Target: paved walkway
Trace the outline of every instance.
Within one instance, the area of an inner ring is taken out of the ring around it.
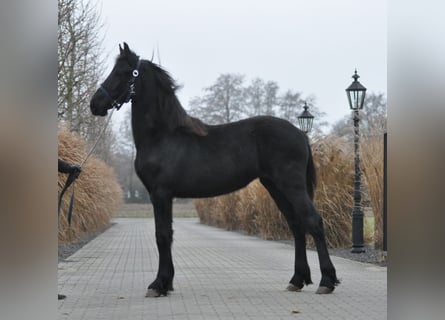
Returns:
[[[188,319],[192,320],[223,319],[355,319],[386,319],[386,299],[387,269],[335,257],[331,257],[342,283],[331,295],[315,295],[320,276],[316,252],[308,251],[308,257],[314,283],[299,293],[284,291],[293,272],[293,247],[279,242],[267,241],[257,238],[202,225],[195,219],[176,218],[174,224],[174,236],[173,255],[176,271],[174,284],[175,290],[168,297],[144,298],[147,286],[155,278],[158,262],[153,219],[115,219],[116,224],[59,265],[59,292],[67,295],[67,299],[59,301],[59,319],[132,319]]]

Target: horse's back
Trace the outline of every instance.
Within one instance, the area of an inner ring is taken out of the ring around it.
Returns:
[[[306,134],[287,121],[279,118],[271,117],[259,117],[255,119],[255,134],[256,136],[258,164],[261,176],[268,178],[278,175],[288,176],[290,178],[299,179],[305,175],[309,156],[309,149],[308,140]]]
[[[307,138],[305,133],[286,120],[270,116],[260,116],[258,117],[251,118],[254,125],[254,129],[257,145],[260,150],[259,151],[270,153],[272,151],[290,153],[288,152],[304,153],[307,149]]]
[[[242,168],[243,166],[259,171],[262,167],[267,166],[282,165],[282,162],[302,162],[305,167],[308,156],[308,142],[306,134],[288,121],[283,119],[270,116],[258,116],[231,123],[217,126],[209,126],[207,139],[201,139],[204,149],[212,151],[212,158],[222,159],[229,157],[236,162],[236,166]]]

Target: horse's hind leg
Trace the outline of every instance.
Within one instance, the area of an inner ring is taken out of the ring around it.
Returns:
[[[317,249],[322,277],[317,293],[331,293],[339,282],[336,276],[336,271],[331,261],[327,248],[322,218],[321,217],[313,205],[307,193],[300,189],[294,190],[290,189],[287,193],[287,197],[301,218],[305,229],[314,239]]]
[[[304,285],[312,284],[310,270],[307,260],[306,251],[306,242],[304,226],[298,215],[295,214],[291,204],[282,193],[276,187],[270,180],[262,178],[260,180],[272,197],[280,210],[285,217],[290,229],[293,234],[295,241],[295,252],[294,273],[287,288],[290,291],[301,291]]]
[[[156,240],[159,253],[159,266],[156,279],[149,285],[146,295],[146,297],[157,297],[163,295],[167,295],[168,291],[173,289],[174,266],[172,261],[171,246],[173,240],[172,219],[172,199],[167,193],[156,191],[150,194],[154,210],[155,220]]]
[[[308,231],[313,238],[316,244],[322,276],[319,287],[316,293],[320,294],[331,293],[339,282],[336,276],[336,271],[331,261],[327,248],[324,231],[323,222],[322,218],[313,206],[311,201],[309,201],[309,215],[305,217],[305,224]]]
[[[306,190],[304,184],[299,184],[300,179],[290,179],[292,173],[281,177],[285,180],[278,180],[280,183],[275,184],[277,188],[289,202],[292,208],[291,212],[297,217],[296,220],[300,221],[303,227],[302,228],[313,237],[316,244],[322,277],[317,293],[331,293],[339,282],[336,276],[336,271],[329,256],[326,243],[322,219],[321,217],[315,208]]]

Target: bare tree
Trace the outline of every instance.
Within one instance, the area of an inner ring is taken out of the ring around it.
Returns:
[[[363,110],[360,111],[360,135],[365,136],[383,136],[383,133],[386,132],[387,116],[387,104],[385,96],[383,93],[375,93],[371,92],[366,95]],[[353,139],[353,125],[352,116],[346,116],[334,124],[331,131],[333,134],[344,138],[352,143]]]
[[[90,1],[58,0],[58,120],[71,131],[77,132],[89,141],[93,140],[98,134],[104,119],[91,116],[89,109],[89,100],[96,89],[100,77],[103,72],[104,58],[102,54],[102,39],[100,35],[102,24],[95,6]],[[103,150],[108,146],[105,142],[100,145]],[[109,129],[107,136],[112,133]]]
[[[216,124],[232,122],[246,117],[243,82],[244,82],[244,76],[237,74],[221,74],[213,85],[204,89],[206,94],[202,97],[195,97],[190,102],[190,113],[195,116],[210,124]]]
[[[264,86],[264,114],[267,115],[272,115],[272,116],[276,114],[276,110],[278,107],[278,96],[277,96],[279,88],[278,84],[274,81],[267,81]]]
[[[226,123],[234,121],[251,116],[267,115],[276,116],[283,118],[298,126],[298,117],[303,110],[303,106],[305,101],[310,105],[310,112],[315,116],[314,123],[314,131],[321,133],[321,128],[328,123],[321,121],[325,114],[318,109],[315,104],[315,97],[312,95],[303,99],[301,93],[290,90],[278,96],[279,86],[275,81],[265,81],[259,78],[254,78],[248,87],[243,87],[244,76],[236,74],[222,74],[211,87],[203,89],[207,93],[202,97],[195,97],[190,103],[192,114],[202,119],[209,124]]]
[[[386,132],[387,118],[387,102],[384,93],[370,93],[365,99],[364,106],[362,114],[361,124],[365,131],[364,132],[365,135],[381,135]]]
[[[295,125],[298,125],[298,115],[301,113],[304,102],[301,97],[301,93],[297,92],[293,92],[292,90],[288,90],[279,98],[279,116],[289,121]]]
[[[336,136],[345,138],[348,142],[352,143],[353,139],[353,123],[352,118],[349,116],[341,119],[334,123],[331,130],[331,134],[332,134]]]
[[[265,99],[266,95],[265,88],[265,84],[263,80],[259,78],[256,78],[252,80],[250,85],[246,88],[245,93],[246,101],[245,101],[249,116],[256,116],[265,114]]]

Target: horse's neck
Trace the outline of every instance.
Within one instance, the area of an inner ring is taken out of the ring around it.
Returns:
[[[144,121],[141,120],[144,119],[149,116],[140,111],[142,106],[138,106],[137,104],[132,104],[131,115],[131,124],[133,136],[134,141],[136,149],[138,150],[141,145],[144,141],[144,140],[148,138],[146,133],[147,129],[142,125]]]
[[[196,125],[193,121],[187,114],[180,104],[175,94],[173,93],[163,95],[159,94],[155,96],[150,96],[145,93],[145,95],[141,95],[140,99],[136,100],[132,105],[132,127],[135,144],[137,149],[142,146],[150,145],[153,141],[156,143],[162,135],[169,134],[178,128],[199,134],[206,129],[196,127]],[[155,90],[145,90],[142,92],[152,92]],[[159,92],[160,90],[155,91]]]
[[[140,102],[132,104],[131,115],[131,122],[134,142],[137,150],[143,145],[146,145],[153,141],[154,136],[160,134],[162,130],[160,127],[160,120],[155,118],[158,116],[154,114],[155,108],[155,102],[148,103],[146,102],[144,103]]]

